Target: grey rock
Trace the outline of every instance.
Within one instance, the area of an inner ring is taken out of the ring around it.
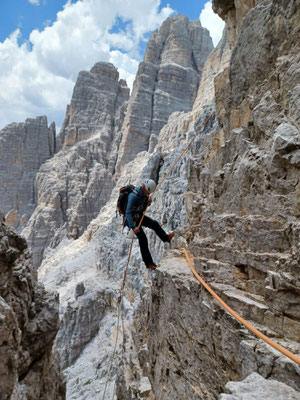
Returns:
[[[177,111],[187,111],[191,110],[196,97],[204,62],[213,48],[212,41],[207,30],[201,27],[200,21],[189,21],[186,17],[176,16],[167,19],[162,25],[160,29],[152,33],[145,54],[144,61],[140,64],[130,100],[124,125],[124,132],[117,164],[117,172],[119,173],[124,164],[133,159],[138,152],[148,150],[150,135],[158,135],[162,127],[166,124],[171,113]]]
[[[274,133],[273,142],[274,140],[273,147],[274,151],[281,153],[287,153],[292,151],[296,149],[300,149],[300,133],[298,129],[290,124],[286,123],[281,123],[276,129]]]
[[[70,105],[68,105],[65,119],[59,135],[59,147],[60,149],[69,147],[80,141],[85,140],[93,136],[93,133],[101,131],[107,135],[111,134],[114,123],[119,123],[118,118],[119,108],[129,99],[129,89],[124,80],[119,80],[119,73],[111,63],[99,62],[94,65],[90,71],[81,71],[78,76],[74,89]],[[102,140],[105,140],[104,134]]]
[[[274,399],[281,400],[287,399],[288,400],[295,400],[299,398],[299,393],[289,386],[283,383],[272,380],[267,380],[262,377],[258,374],[254,372],[250,375],[242,382],[228,382],[225,387],[226,392],[230,394],[228,395],[222,394],[219,398],[219,400],[253,400],[257,399],[264,400]]]
[[[1,400],[15,400],[21,398],[37,400],[44,398],[51,400],[65,399],[65,385],[60,372],[58,354],[51,349],[58,329],[58,297],[54,294],[46,292],[41,284],[37,284],[29,252],[25,240],[19,236],[1,221],[0,226],[0,318],[0,349],[1,363],[0,370],[2,378],[0,382]]]
[[[76,359],[86,344],[92,340],[98,332],[100,323],[103,317],[107,307],[105,299],[106,295],[105,293],[91,291],[84,296],[82,295],[74,302],[69,301],[61,311],[63,315],[59,331],[56,338],[56,348],[60,350],[61,358],[61,364],[63,369],[69,367]],[[70,350],[65,351],[66,347]]]
[[[228,32],[228,44],[230,48],[233,48],[241,32],[242,25],[244,16],[253,8],[255,4],[253,0],[224,0],[213,0],[212,5],[213,11],[219,15],[226,23]],[[261,0],[256,0],[257,5]]]
[[[216,85],[215,77],[221,71],[229,65],[229,63],[231,52],[229,48],[228,41],[228,34],[226,26],[225,28],[222,37],[216,48],[210,53],[206,61],[202,70],[201,79],[197,95],[193,107],[194,112],[197,110],[199,114],[203,113],[203,106],[209,105],[213,103],[215,95],[215,83]]]
[[[257,106],[253,109],[253,115],[254,123],[261,132],[262,135],[267,135],[268,133],[271,137],[274,131],[277,127],[282,121],[283,116],[280,104],[277,103],[272,95],[271,91],[267,91],[262,98]]]
[[[34,186],[36,175],[40,167],[45,161],[53,156],[56,150],[55,137],[55,125],[53,122],[48,128],[47,119],[44,115],[43,117],[29,118],[23,123],[13,123],[0,130],[0,208],[6,215],[6,223],[21,230],[27,222],[31,215],[36,205],[36,194]]]
[[[215,77],[217,115],[221,125],[207,130],[196,140],[186,161],[185,168],[188,189],[184,196],[187,216],[189,221],[185,235],[180,228],[185,222],[180,218],[177,230],[182,235],[175,246],[184,243],[192,252],[196,269],[233,308],[268,336],[279,342],[295,354],[299,354],[299,255],[299,222],[294,212],[299,209],[299,168],[297,162],[291,163],[274,156],[274,132],[283,123],[296,128],[299,115],[295,95],[285,96],[292,93],[292,83],[297,86],[296,71],[299,63],[296,21],[299,17],[296,3],[274,1],[246,2],[247,12],[238,9],[239,2],[218,2],[225,12],[229,25],[234,26],[239,18],[239,27],[231,38],[233,50],[229,65]],[[152,391],[157,398],[216,398],[228,380],[239,380],[256,371],[263,377],[288,384],[299,398],[299,369],[297,365],[251,335],[232,319],[215,308],[215,303],[188,279],[185,261],[179,258],[163,259],[151,281],[151,290],[144,289],[139,309],[135,315],[132,340],[127,346],[128,352],[123,359],[123,369],[119,373],[119,393],[125,397],[135,396],[138,378],[146,374],[150,379]],[[171,153],[188,129],[202,125],[194,107],[192,114],[170,116],[168,124],[161,130],[159,139],[166,135],[164,151]],[[175,207],[160,204],[160,209],[167,221]],[[289,150],[287,142],[297,141],[296,136],[285,134],[283,146],[285,152]],[[270,383],[264,381],[263,386],[272,393],[276,392]],[[139,361],[138,367],[131,362],[136,353]],[[274,33],[274,18],[280,28]],[[172,181],[177,183],[179,178],[172,175]],[[287,90],[281,88],[288,81]],[[298,148],[293,144],[292,154]],[[136,370],[135,381],[131,378]],[[252,396],[259,399],[259,393]],[[281,59],[283,48],[285,56]]]
[[[253,8],[240,19],[240,27],[234,41],[230,68],[227,72],[228,78],[224,77],[231,86],[223,89],[227,94],[223,100],[225,108],[231,113],[230,122],[232,128],[236,128],[241,121],[245,125],[250,122],[251,111],[268,91],[271,91],[273,97],[282,107],[282,111],[294,122],[298,121],[299,107],[297,111],[297,100],[294,89],[298,83],[297,50],[298,42],[293,38],[297,36],[296,22],[299,18],[299,9],[296,5],[296,1],[291,2],[261,1],[254,7],[253,1],[248,1],[248,5],[252,3]],[[231,21],[234,26],[234,21],[240,10],[231,2],[232,9],[223,18]],[[278,30],[273,29],[277,21],[285,21]],[[260,52],[257,51],[257,42],[260,42]],[[278,87],[278,77],[282,84],[281,88]],[[251,63],[247,62],[251,54]],[[241,7],[241,2],[238,2]]]
[[[33,261],[36,268],[40,265],[45,249],[54,248],[66,237],[70,239],[76,239],[83,233],[90,222],[98,213],[109,197],[114,184],[112,177],[114,173],[117,155],[121,138],[121,128],[129,94],[129,90],[124,80],[118,80],[118,72],[112,64],[106,63],[98,63],[88,72],[81,72],[76,83],[71,103],[64,125],[60,134],[60,145],[62,149],[51,160],[43,164],[36,178],[35,189],[37,196],[37,206],[31,218],[23,232],[27,239],[33,254]]]

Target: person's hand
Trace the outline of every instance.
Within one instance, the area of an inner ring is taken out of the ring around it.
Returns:
[[[149,197],[147,205],[150,206],[152,202],[152,198],[150,197]]]
[[[133,230],[135,234],[139,233],[140,231],[141,230],[137,227],[135,228],[133,229],[135,230]]]

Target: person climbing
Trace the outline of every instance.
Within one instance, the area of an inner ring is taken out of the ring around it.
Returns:
[[[154,270],[158,267],[154,263],[148,247],[148,240],[142,228],[142,227],[147,227],[153,230],[163,242],[170,242],[174,236],[174,232],[167,234],[163,229],[158,222],[145,215],[142,221],[140,228],[138,228],[139,223],[147,206],[151,205],[152,199],[149,195],[155,191],[156,185],[154,181],[148,178],[141,187],[135,188],[128,196],[128,198],[125,215],[125,225],[133,230],[138,239],[142,258],[145,264],[148,269]]]

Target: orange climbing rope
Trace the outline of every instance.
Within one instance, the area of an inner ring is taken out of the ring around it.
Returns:
[[[196,272],[185,249],[182,249],[185,255],[190,268],[197,279],[216,300],[232,315],[249,330],[274,348],[295,362],[300,365],[300,358],[283,347],[270,339],[255,328],[241,317],[224,302]],[[119,331],[119,325],[121,302],[123,297],[125,284],[127,273],[132,251],[134,237],[133,235],[131,242],[130,248],[122,282],[118,302],[117,334],[113,352],[111,359],[102,400],[104,400],[108,383],[111,377],[111,371],[115,355]],[[210,114],[204,121],[201,126],[198,134],[196,134],[170,168],[156,188],[152,195],[153,197],[167,177],[190,147],[198,135],[209,121],[213,114]],[[141,225],[148,208],[148,204],[138,225],[138,229]],[[115,387],[114,389],[113,397],[114,399]]]
[[[272,340],[263,334],[240,316],[225,303],[212,289],[198,274],[195,269],[186,250],[187,249],[182,248],[189,266],[191,270],[196,278],[204,287],[223,307],[235,318],[240,322],[249,330],[261,339],[296,363],[300,365],[300,357],[299,357],[292,353],[282,346]]]
[[[127,273],[132,251],[134,236],[132,238],[129,252],[126,266],[124,272],[123,280],[121,285],[119,298],[118,301],[119,302],[118,309],[118,313],[117,332],[116,339],[113,352],[111,359],[104,390],[102,400],[104,400],[107,388],[108,382],[110,379],[111,371],[115,355],[119,331],[120,306],[123,297],[125,284]],[[202,130],[206,125],[211,118],[213,114],[213,112],[206,117],[199,130],[198,134],[195,135],[180,155],[175,161],[171,167],[165,175],[154,191],[151,197],[153,197],[167,177],[172,171],[183,156],[186,153],[193,143],[198,135],[202,132]],[[149,205],[147,206],[138,225],[139,229],[141,225]]]

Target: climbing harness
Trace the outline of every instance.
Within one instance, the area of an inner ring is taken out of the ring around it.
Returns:
[[[186,250],[186,249],[182,248],[189,266],[191,270],[196,278],[204,287],[223,307],[235,318],[241,323],[249,330],[261,339],[296,363],[300,365],[300,357],[299,357],[292,353],[282,346],[272,340],[255,328],[232,309],[222,300],[204,280],[199,276],[194,267]]]
[[[107,388],[108,383],[111,377],[111,371],[116,351],[119,329],[119,325],[121,302],[123,297],[125,284],[127,273],[132,251],[134,236],[132,238],[126,266],[124,272],[123,280],[121,285],[118,303],[117,333],[114,348],[111,359],[107,377],[103,394],[102,400],[105,400],[105,396]],[[194,136],[180,155],[175,161],[171,167],[165,175],[152,194],[152,198],[161,186],[167,177],[172,171],[183,156],[186,153],[193,143],[198,135],[202,132],[202,130],[206,125],[213,115],[211,112],[205,119],[201,125],[198,133],[194,135]],[[140,221],[138,225],[138,230],[141,225],[148,208],[150,204],[147,204]],[[114,398],[114,393],[113,396]]]

